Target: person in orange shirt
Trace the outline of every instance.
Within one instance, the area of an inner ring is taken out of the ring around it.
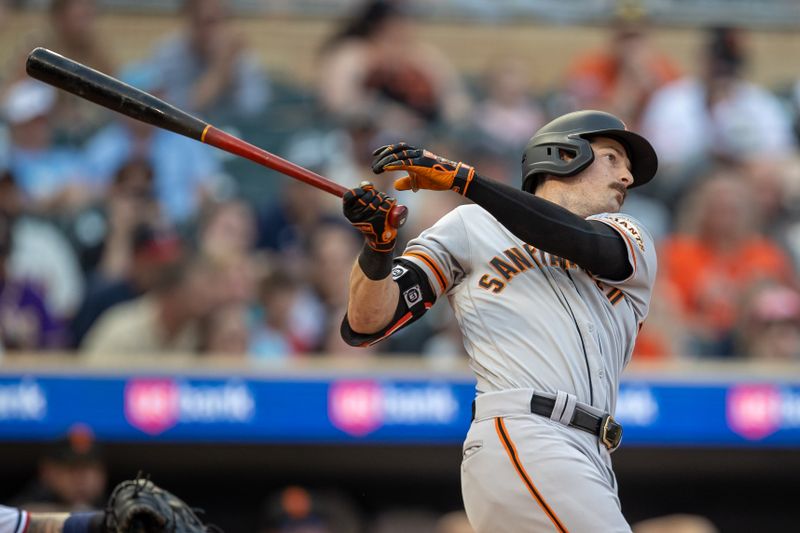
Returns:
[[[662,86],[679,78],[682,73],[677,65],[670,57],[658,50],[652,42],[641,14],[620,14],[613,28],[609,43],[601,49],[593,49],[578,57],[567,70],[564,87],[569,98],[576,109],[591,108],[611,112],[625,121],[635,131],[641,115],[653,93]]]
[[[778,244],[761,234],[759,224],[750,205],[751,192],[744,181],[735,173],[722,172],[712,175],[686,200],[679,216],[681,231],[662,242],[660,254],[660,275],[676,289],[688,325],[695,342],[694,350],[697,355],[728,356],[733,353],[732,335],[737,319],[737,312],[742,296],[756,282],[771,280],[791,284],[794,277],[790,259]]]

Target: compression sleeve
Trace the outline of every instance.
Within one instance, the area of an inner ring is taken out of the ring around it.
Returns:
[[[602,222],[584,219],[554,203],[526,192],[476,174],[469,186],[466,196],[485,209],[518,238],[547,252],[572,261],[599,277],[614,280],[626,279],[632,272],[624,239],[617,231]]]

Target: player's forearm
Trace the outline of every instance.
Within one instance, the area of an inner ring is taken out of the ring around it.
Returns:
[[[518,238],[545,251],[574,262],[598,276],[613,279],[624,279],[630,272],[626,246],[621,236],[604,223],[588,221],[556,204],[523,191],[476,174],[469,187],[466,196],[485,209]]]
[[[349,295],[347,318],[351,328],[358,333],[367,334],[378,332],[388,325],[395,313],[399,296],[399,290],[390,273],[382,279],[370,279],[364,272],[357,261],[352,270],[350,278]]]
[[[69,516],[67,513],[50,513],[44,514],[34,513],[30,515],[30,523],[25,533],[61,533],[63,528],[64,523]]]

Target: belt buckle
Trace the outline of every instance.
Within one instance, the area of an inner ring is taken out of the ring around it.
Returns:
[[[603,417],[601,426],[600,437],[601,442],[605,445],[609,452],[614,452],[619,446],[621,442],[623,431],[622,426],[614,420],[614,419],[609,413]]]

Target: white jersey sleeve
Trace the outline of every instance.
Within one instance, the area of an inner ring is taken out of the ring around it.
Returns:
[[[26,533],[29,523],[29,516],[26,511],[16,508],[4,506],[0,505],[0,533]]]
[[[464,205],[451,211],[445,215],[431,227],[425,230],[416,238],[410,241],[402,255],[403,259],[411,261],[424,271],[437,298],[443,294],[447,293],[461,282],[468,273],[465,267],[469,268],[469,242],[467,238],[463,216]]]
[[[602,222],[617,230],[625,240],[628,252],[628,260],[632,268],[632,273],[627,279],[617,281],[601,278],[596,279],[610,286],[618,288],[625,296],[630,303],[638,321],[642,322],[648,314],[650,299],[657,271],[657,258],[654,241],[648,231],[635,219],[629,215],[618,213],[604,213],[589,217],[588,219]]]

